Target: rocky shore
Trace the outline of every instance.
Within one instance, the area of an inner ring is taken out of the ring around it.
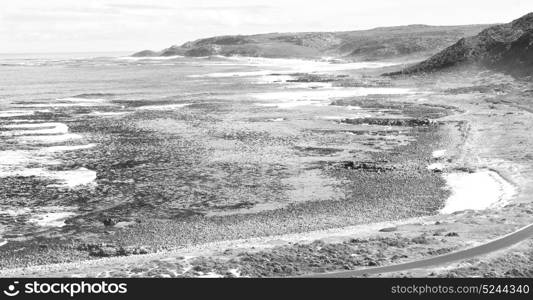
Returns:
[[[103,276],[184,277],[294,276],[395,264],[443,254],[470,247],[513,231],[529,223],[532,213],[530,194],[533,153],[529,153],[533,142],[525,132],[532,126],[528,83],[488,71],[460,69],[431,76],[411,78],[397,78],[395,84],[410,82],[431,92],[423,95],[353,97],[332,102],[333,106],[358,107],[362,109],[388,109],[393,112],[382,118],[341,119],[333,121],[337,124],[355,122],[354,126],[366,126],[352,131],[351,135],[363,134],[374,151],[365,151],[364,157],[348,160],[342,156],[332,160],[315,158],[338,153],[335,147],[294,147],[298,157],[305,153],[309,169],[322,171],[343,187],[343,197],[326,201],[312,201],[289,203],[280,207],[268,207],[259,211],[249,210],[259,203],[232,203],[221,210],[239,209],[237,213],[215,215],[203,213],[205,209],[180,207],[172,211],[177,218],[151,218],[150,213],[158,214],[157,210],[138,202],[127,205],[128,216],[119,215],[120,209],[91,213],[72,219],[61,236],[46,236],[25,244],[23,252],[16,244],[6,245],[0,275],[47,276]],[[510,203],[496,209],[470,210],[447,214],[438,214],[449,194],[441,170],[429,169],[429,165],[436,162],[445,165],[444,171],[473,172],[480,169],[494,170],[518,189]],[[497,274],[507,276],[522,276],[528,269],[514,270],[508,261],[523,260],[520,253],[529,253],[526,242],[508,253],[496,254],[489,260],[468,262],[472,267],[460,265],[444,270],[426,270],[422,273],[401,272],[390,276],[459,276],[490,268],[493,263],[504,266]],[[117,126],[101,125],[111,132],[132,132],[132,137],[150,136],[149,143],[160,149],[153,122],[134,127],[128,121]],[[128,190],[120,172],[103,173],[99,179],[112,183],[110,194]],[[238,131],[223,138],[248,141],[260,138],[267,143],[274,141],[269,135]],[[115,169],[136,172],[136,168],[151,164],[149,154],[145,160],[123,161]],[[64,233],[76,233],[76,225],[92,231],[78,240],[65,238]],[[408,137],[408,143],[397,141],[387,146],[387,138],[396,134]],[[193,122],[199,117],[188,114],[179,117]],[[210,115],[202,112],[202,121],[210,121]],[[170,161],[168,157],[155,156],[162,162]],[[191,145],[179,140],[185,150]],[[122,142],[137,144],[138,140],[126,140]],[[376,130],[373,126],[384,127],[388,130]],[[176,143],[165,146],[176,150]],[[282,169],[270,174],[283,175]],[[99,130],[92,125],[86,130]],[[142,116],[150,120],[150,112]],[[435,151],[441,151],[444,155],[435,155]]]
[[[368,111],[385,111],[390,117],[334,120],[323,123],[353,127],[351,131],[316,128],[306,130],[303,136],[276,136],[264,131],[249,131],[238,128],[229,130],[221,128],[220,112],[233,112],[227,103],[197,103],[185,113],[138,109],[166,103],[119,102],[134,112],[131,116],[104,119],[89,117],[74,120],[64,117],[71,130],[89,137],[98,146],[69,154],[69,162],[61,168],[85,168],[97,171],[97,187],[49,194],[49,188],[31,192],[47,199],[77,199],[82,213],[67,220],[63,229],[39,233],[35,238],[11,242],[3,247],[2,267],[7,268],[149,253],[220,241],[322,230],[366,223],[400,219],[437,213],[448,195],[441,175],[426,168],[433,160],[431,153],[448,142],[456,128],[431,121],[453,113],[449,108],[394,101],[389,97],[367,101],[365,96],[333,103],[332,109],[355,106]],[[219,188],[204,185],[221,180],[208,173],[212,169],[206,162],[214,138],[262,147],[283,144],[296,162],[304,162],[306,175],[333,178],[326,188],[332,191],[332,198],[310,201],[288,202],[283,193],[296,179],[287,166],[272,164],[263,165],[226,163],[214,166],[234,175],[223,179],[234,191],[226,189],[227,194],[221,194]],[[161,131],[160,123],[166,126],[192,126],[203,129],[189,137],[173,135],[175,131]],[[333,138],[351,148],[347,155],[345,149],[326,146]],[[197,196],[205,197],[205,201],[187,202],[192,189]],[[324,145],[299,146],[317,139],[324,139]],[[203,142],[196,137],[206,132],[209,139]],[[243,195],[242,184],[250,185]],[[210,129],[213,124],[218,126],[217,130]],[[350,136],[348,141],[339,138]]]

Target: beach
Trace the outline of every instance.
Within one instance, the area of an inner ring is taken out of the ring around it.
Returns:
[[[501,75],[469,70],[440,74],[425,77],[384,79],[378,75],[403,62],[362,64],[330,64],[326,62],[245,58],[177,59],[108,59],[112,75],[141,68],[146,71],[108,86],[97,80],[89,88],[78,82],[71,83],[70,89],[35,101],[35,95],[6,95],[0,113],[2,143],[0,168],[2,200],[1,276],[228,276],[293,276],[399,263],[460,250],[510,232],[528,224],[531,210],[527,199],[531,169],[530,136],[523,132],[531,127],[530,108],[523,101],[528,85],[508,78],[505,93],[495,90],[477,92],[474,87],[502,81]],[[42,65],[30,67],[28,74],[42,71]],[[91,78],[100,75],[89,67],[85,74]],[[58,77],[69,75],[68,68],[58,70]],[[57,62],[47,62],[44,68],[57,68]],[[187,84],[170,85],[178,78]]]

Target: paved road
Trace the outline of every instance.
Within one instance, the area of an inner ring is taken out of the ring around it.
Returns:
[[[431,267],[472,258],[486,254],[509,247],[527,239],[533,237],[533,223],[512,233],[499,238],[487,243],[467,249],[439,256],[421,260],[394,265],[356,270],[314,274],[304,276],[307,277],[325,278],[342,277],[356,277],[366,275],[373,275],[385,273],[406,271],[407,270]]]

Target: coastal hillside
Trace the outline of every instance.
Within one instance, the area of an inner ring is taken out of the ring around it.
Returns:
[[[485,29],[478,34],[470,37],[462,38],[454,44],[426,60],[405,69],[401,71],[389,74],[408,74],[434,71],[449,67],[467,63],[476,63],[517,76],[528,76],[533,74],[533,12],[526,15],[507,24],[497,25]]]
[[[370,60],[398,58],[411,58],[431,55],[453,43],[458,39],[467,36],[476,34],[490,25],[442,26],[412,25],[393,27],[382,27],[369,30],[338,32],[275,33],[252,35],[243,35],[221,36],[207,38],[185,43],[180,46],[175,46],[159,51],[145,50],[132,55],[138,57],[183,55],[195,57],[215,55],[230,56],[238,55],[243,56],[279,58],[318,58],[326,56],[352,60]]]

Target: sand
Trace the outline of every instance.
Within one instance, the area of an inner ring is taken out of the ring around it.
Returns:
[[[462,172],[454,173],[449,173],[443,174],[453,194],[446,200],[444,208],[440,210],[440,213],[447,214],[467,210],[481,210],[490,208],[494,209],[504,207],[516,193],[515,187],[504,179],[496,172],[488,170],[482,170],[472,173],[466,173]]]

